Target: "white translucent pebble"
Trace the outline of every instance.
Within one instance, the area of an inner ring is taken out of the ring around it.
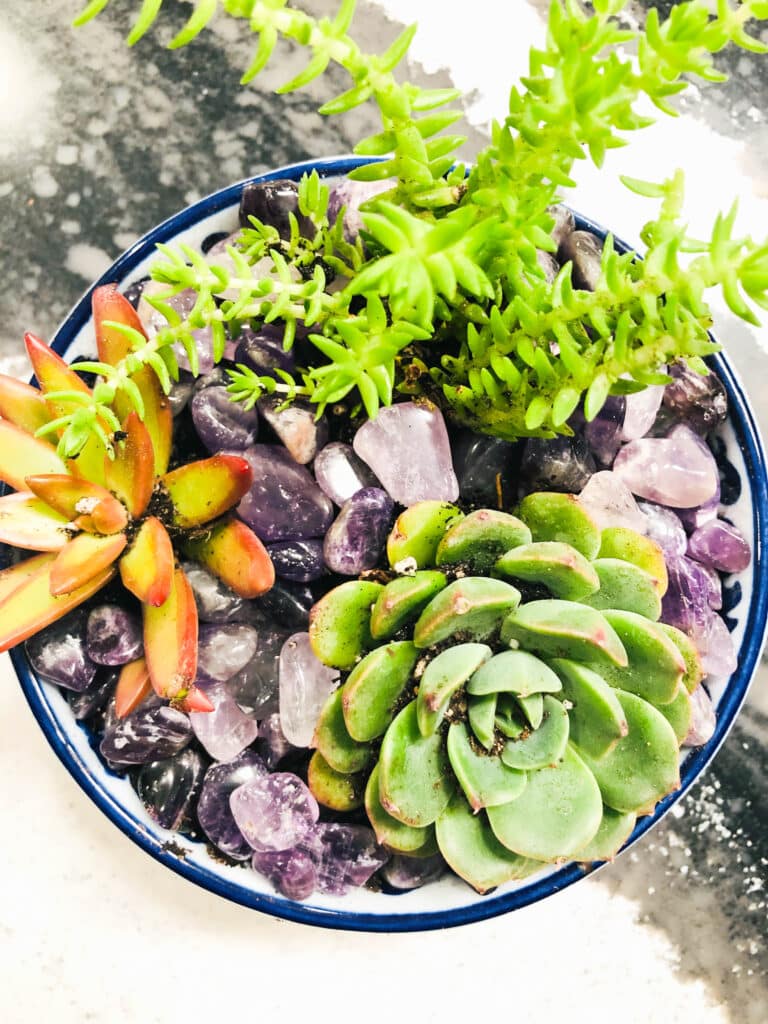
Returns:
[[[699,746],[709,741],[714,733],[716,725],[716,716],[712,702],[707,692],[701,684],[690,694],[691,718],[688,732],[683,742],[683,746]]]
[[[687,509],[699,506],[711,500],[717,492],[719,481],[717,466],[711,452],[703,441],[686,425],[678,425],[664,438],[641,438],[630,442],[619,451],[612,469],[636,496],[673,508]]]
[[[204,690],[214,707],[212,712],[190,712],[189,717],[194,733],[209,755],[217,762],[228,762],[236,757],[258,737],[258,724],[242,711],[234,700],[230,697],[225,684],[213,684]]]
[[[353,444],[355,452],[371,468],[393,500],[405,506],[424,500],[455,501],[459,495],[459,485],[454,470],[447,430],[441,412],[435,407],[404,402],[381,409],[375,419],[366,422],[356,433]]]
[[[738,660],[732,636],[725,623],[719,615],[713,612],[704,628],[698,631],[694,637],[700,654],[702,667],[706,675],[723,676],[728,677],[738,667]]]
[[[642,534],[647,533],[647,519],[639,508],[632,494],[625,484],[612,472],[608,470],[594,473],[578,497],[579,502],[593,517],[601,529],[608,527],[625,527]]]
[[[642,391],[626,396],[625,414],[621,432],[622,439],[628,441],[642,437],[650,430],[654,423],[661,404],[665,388],[661,385],[648,386]]]
[[[308,633],[297,633],[288,638],[281,650],[279,666],[279,711],[283,734],[289,742],[298,747],[307,747],[311,742],[319,714],[329,695],[337,688],[339,681],[339,672],[322,664],[311,649]]]

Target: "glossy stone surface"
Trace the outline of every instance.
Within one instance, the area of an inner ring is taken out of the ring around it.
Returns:
[[[89,686],[84,690],[79,692],[71,690],[65,691],[68,703],[76,720],[81,721],[89,718],[101,710],[113,694],[118,676],[118,670],[103,669],[97,673]]]
[[[652,385],[639,392],[627,396],[625,400],[625,413],[621,431],[622,440],[628,441],[640,438],[646,435],[653,425],[662,402],[665,389],[664,385]]]
[[[598,282],[600,271],[602,248],[602,243],[598,237],[588,231],[576,230],[566,235],[558,249],[558,259],[561,265],[569,261],[572,262],[572,280],[575,288],[594,291]]]
[[[172,830],[179,830],[192,819],[195,803],[200,791],[208,762],[198,750],[190,747],[173,757],[148,763],[141,768],[136,783],[139,796],[151,818],[163,827]]]
[[[273,564],[277,576],[285,580],[302,583],[310,582],[320,578],[327,571],[323,557],[323,541],[310,539],[306,540],[286,541],[268,545],[267,549]]]
[[[691,718],[688,733],[683,741],[684,746],[693,747],[702,745],[710,740],[716,727],[716,717],[712,701],[704,686],[700,684],[690,696]]]
[[[646,520],[632,494],[621,478],[611,471],[606,470],[594,474],[579,495],[579,501],[602,529],[611,526],[626,527],[644,534],[646,527]]]
[[[187,406],[194,392],[194,379],[188,371],[179,370],[179,380],[172,383],[171,390],[168,395],[168,400],[171,407],[172,414],[175,419]]]
[[[317,886],[317,870],[313,859],[310,854],[300,848],[274,852],[254,852],[251,862],[253,869],[267,878],[279,893],[291,900],[303,900],[311,896]]]
[[[360,207],[362,203],[393,186],[393,179],[386,179],[382,181],[367,182],[345,179],[330,190],[327,214],[330,224],[334,223],[340,212],[344,207],[344,234],[348,241],[352,241],[359,233],[363,225]]]
[[[406,891],[419,888],[443,876],[447,870],[447,866],[442,856],[438,854],[427,857],[411,857],[395,854],[382,869],[382,875],[386,882],[395,889]]]
[[[230,794],[230,808],[235,821],[242,834],[253,849],[262,852],[287,850],[293,848],[305,837],[319,817],[319,808],[316,800],[304,782],[296,774],[279,772],[260,777],[237,788]]]
[[[535,438],[529,439],[526,443],[521,466],[521,472],[525,479],[530,490],[551,490],[568,493],[575,493],[582,490],[596,470],[595,461],[586,442],[580,437],[559,437],[551,439]]]
[[[684,527],[690,534],[705,524],[714,521],[717,517],[721,501],[721,481],[718,479],[718,485],[714,494],[709,500],[695,507],[676,510]]]
[[[353,446],[356,453],[370,467],[393,500],[406,506],[422,500],[455,501],[459,494],[458,482],[454,473],[448,434],[442,414],[438,409],[409,402],[404,402],[380,410],[376,418],[363,424],[355,435]]]
[[[716,464],[711,453],[698,436],[686,426],[675,427],[665,438],[644,438],[631,442],[622,448],[614,462],[613,471],[636,496],[675,508],[689,508],[710,500],[716,492],[719,478]]]
[[[257,745],[257,749],[270,769],[274,768],[282,759],[297,748],[287,740],[283,732],[279,713],[273,713],[259,723],[259,739]]]
[[[674,625],[694,638],[698,645],[697,637],[701,636],[705,630],[711,615],[711,578],[697,566],[695,562],[683,556],[668,556],[666,560],[669,580],[668,588],[662,599],[662,621]]]
[[[141,764],[170,757],[186,747],[192,738],[192,728],[188,716],[183,712],[164,704],[157,706],[142,704],[138,709],[116,723],[114,727],[105,734],[99,748],[102,755],[112,763],[124,765]]]
[[[317,407],[298,399],[286,407],[282,408],[285,399],[281,396],[274,395],[264,397],[258,401],[257,406],[262,419],[267,422],[294,460],[298,463],[304,465],[312,461],[328,439],[328,424],[324,415],[317,419]]]
[[[321,823],[313,830],[312,849],[317,859],[317,886],[320,891],[329,894],[342,895],[351,888],[363,885],[389,858],[390,854],[377,843],[372,829],[365,826],[334,823]]]
[[[289,634],[286,630],[265,624],[258,628],[258,638],[255,653],[246,666],[227,681],[227,688],[230,694],[247,714],[259,720],[277,711],[279,706],[279,658],[282,647]]]
[[[747,568],[751,561],[751,551],[749,545],[739,530],[734,526],[721,519],[716,519],[702,525],[692,533],[688,541],[688,553],[690,557],[703,564],[719,571],[730,573],[738,572]]]
[[[295,367],[295,357],[293,349],[286,351],[283,345],[283,331],[278,325],[266,324],[256,331],[247,325],[243,326],[237,340],[237,346],[235,352],[235,363],[242,363],[261,375],[273,376],[275,367],[290,373]]]
[[[322,664],[312,651],[309,640],[309,634],[301,632],[289,637],[283,647],[280,655],[279,702],[280,717],[284,735],[294,746],[307,747],[311,742],[318,716],[328,696],[337,688],[339,681],[339,672]]]
[[[499,507],[499,488],[503,504],[511,502],[514,495],[514,486],[521,445],[464,430],[453,443],[454,468],[458,480],[461,498],[480,507]]]
[[[295,462],[284,448],[274,445],[255,445],[242,453],[254,471],[254,484],[238,505],[238,513],[264,542],[301,539],[323,536],[332,521],[334,512],[332,503],[320,489],[307,469]]]
[[[229,693],[225,683],[216,683],[206,688],[206,695],[214,706],[214,710],[209,712],[191,712],[189,716],[192,727],[197,738],[213,760],[225,762],[231,760],[238,755],[258,737],[258,726],[256,721],[243,712]]]
[[[25,649],[34,670],[43,678],[75,692],[81,692],[89,688],[94,680],[98,667],[87,654],[86,643],[87,612],[79,609],[26,640]]]
[[[661,547],[665,554],[680,555],[685,553],[688,541],[683,525],[678,515],[673,510],[652,503],[638,502],[638,506],[646,518],[645,529],[647,536]]]
[[[666,387],[663,399],[664,406],[679,422],[683,422],[702,436],[707,434],[724,421],[727,414],[727,396],[721,381],[716,374],[701,375],[691,370],[683,363],[675,363],[668,370],[674,381]]]
[[[295,214],[299,221],[300,229],[311,230],[311,226],[299,212],[298,203],[298,191],[296,183],[288,179],[276,179],[268,182],[247,184],[242,192],[239,211],[240,225],[244,227],[251,227],[249,218],[253,216],[264,223],[275,227],[282,238],[290,239],[290,226],[289,213]]]
[[[352,496],[342,507],[337,518],[327,532],[323,546],[323,556],[325,563],[331,571],[348,576],[356,576],[365,570],[373,568],[382,556],[394,513],[394,503],[385,490],[371,487],[362,489]]]
[[[249,617],[249,605],[202,565],[194,562],[183,562],[182,567],[191,586],[201,622],[216,623],[241,622]]]
[[[622,430],[626,406],[626,399],[622,396],[609,396],[596,416],[590,421],[583,424],[583,436],[599,465],[609,467],[612,463],[621,444]]]
[[[317,483],[326,495],[336,504],[341,506],[358,491],[365,487],[375,487],[379,485],[379,481],[371,470],[356,454],[352,446],[342,442],[335,441],[324,446],[318,453],[315,459],[313,470]]]
[[[191,412],[194,425],[200,439],[210,452],[215,453],[223,449],[238,451],[250,447],[255,443],[258,432],[258,414],[255,408],[247,410],[242,403],[233,402],[225,386],[212,386],[197,392],[191,400]]]
[[[143,643],[142,626],[140,620],[120,606],[112,604],[96,606],[89,614],[86,629],[86,646],[89,657],[98,664],[111,666],[125,664],[143,655]]]
[[[307,628],[310,610],[315,601],[314,595],[309,585],[277,579],[270,590],[255,602],[256,606],[270,619],[283,629],[294,630]]]
[[[707,675],[722,676],[726,677],[737,668],[738,662],[736,651],[732,636],[722,618],[711,610],[709,616],[703,628],[697,631],[694,637],[697,647],[701,656],[702,666]]]
[[[205,775],[197,808],[198,821],[209,840],[226,855],[236,860],[248,860],[253,852],[236,825],[229,803],[230,794],[243,785],[266,775],[267,769],[262,759],[253,750],[247,750],[229,762],[210,765]]]
[[[242,670],[255,655],[258,645],[258,633],[254,627],[246,624],[200,624],[198,635],[198,667],[197,682],[202,684],[224,682]]]

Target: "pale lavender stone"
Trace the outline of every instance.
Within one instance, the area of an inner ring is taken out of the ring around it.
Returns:
[[[182,566],[192,589],[200,621],[210,623],[242,622],[249,617],[248,603],[242,599],[206,568],[196,562],[184,562]]]
[[[242,363],[260,375],[275,377],[274,370],[280,369],[290,373],[294,370],[295,360],[293,349],[286,351],[283,344],[284,333],[282,328],[271,324],[262,326],[258,331],[244,325],[239,335],[235,352],[235,363]]]
[[[329,222],[332,226],[344,207],[343,227],[346,240],[352,243],[363,227],[363,219],[359,209],[362,204],[380,193],[391,189],[395,183],[394,179],[387,179],[369,182],[357,181],[347,178],[330,190],[327,214]]]
[[[688,553],[691,558],[711,568],[728,573],[740,572],[747,568],[752,560],[750,546],[737,528],[723,520],[717,519],[700,526],[690,537],[688,543]]]
[[[377,564],[382,555],[394,512],[394,503],[385,491],[374,487],[361,489],[343,505],[337,518],[327,532],[323,547],[324,561],[331,570],[342,575],[356,576]]]
[[[191,414],[197,434],[207,449],[213,453],[226,449],[240,451],[255,444],[258,432],[258,414],[255,408],[246,409],[243,402],[234,402],[225,385],[206,387],[197,392],[191,400]]]
[[[332,503],[320,489],[307,469],[295,462],[284,448],[274,445],[257,445],[245,450],[242,454],[252,467],[254,474],[254,484],[238,505],[238,514],[264,542],[301,539],[324,536],[333,519],[334,511]]]
[[[295,462],[304,465],[312,461],[328,439],[328,423],[325,416],[317,417],[317,407],[298,398],[283,408],[284,396],[276,395],[269,395],[260,399],[257,404],[260,415],[266,421],[283,444]]]
[[[217,761],[229,761],[238,755],[258,737],[258,726],[255,720],[244,713],[229,693],[224,683],[216,683],[206,688],[206,695],[214,706],[214,710],[209,712],[191,712],[189,716],[192,727],[197,738],[210,756]]]
[[[317,886],[317,870],[313,859],[310,854],[300,849],[292,849],[275,852],[254,852],[251,862],[253,869],[267,878],[277,891],[289,899],[300,901],[310,897]]]
[[[687,548],[687,537],[679,516],[672,510],[659,505],[643,502],[638,502],[638,506],[646,518],[646,528],[645,532],[650,539],[656,542],[665,554],[674,555],[684,555]]]
[[[394,888],[400,890],[412,890],[439,879],[446,872],[446,862],[440,854],[427,857],[412,857],[396,854],[391,859],[382,869],[382,874],[387,883]]]
[[[148,302],[148,297],[167,293],[167,286],[159,282],[151,281],[144,289],[136,311],[149,338],[154,338],[160,331],[168,326],[168,319]],[[192,336],[195,342],[199,364],[199,373],[206,374],[214,367],[212,330],[209,326],[191,331]],[[175,295],[161,300],[178,313],[182,319],[187,318],[195,306],[198,296],[194,289],[189,288],[181,291]],[[180,369],[191,370],[188,354],[180,341],[172,346]]]
[[[230,796],[230,808],[236,823],[243,836],[254,850],[261,852],[278,851],[292,849],[309,833],[319,817],[319,808],[316,800],[304,782],[296,774],[279,772],[260,777],[236,789]]]
[[[287,740],[282,730],[279,713],[273,713],[259,723],[259,739],[257,748],[264,758],[269,768],[274,768],[285,757],[297,748]]]
[[[231,793],[243,785],[266,775],[267,769],[262,759],[253,750],[247,750],[229,762],[213,764],[206,773],[197,807],[197,817],[202,828],[209,840],[226,855],[235,860],[248,860],[254,852],[242,835],[231,812],[229,801]]]
[[[136,710],[116,723],[105,735],[100,745],[100,751],[103,757],[114,764],[122,765],[141,764],[170,757],[186,747],[192,739],[192,728],[188,716],[183,712],[167,705],[149,706],[145,703]]]
[[[666,438],[644,438],[632,441],[621,449],[614,463],[613,471],[636,496],[675,508],[688,508],[709,501],[717,491],[719,476],[714,457],[698,436],[686,426],[681,425],[673,429]]]
[[[289,634],[286,630],[276,628],[265,624],[258,629],[257,649],[248,664],[226,682],[228,691],[242,709],[253,718],[262,719],[276,712],[279,707],[279,660],[281,650]]]
[[[311,840],[301,845],[315,855],[317,870],[317,889],[325,894],[342,895],[352,888],[364,885],[375,872],[389,860],[390,854],[378,843],[372,830],[366,826],[331,823],[320,823],[312,829]]]
[[[73,691],[80,692],[87,690],[94,681],[98,667],[87,654],[86,643],[86,631],[87,613],[79,609],[39,632],[26,641],[25,649],[33,669],[46,680]]]
[[[339,672],[322,664],[311,649],[308,633],[295,633],[285,642],[280,655],[279,702],[280,715],[283,732],[286,738],[297,747],[308,747],[311,742],[319,714],[329,695],[337,688],[339,681]]]
[[[86,634],[87,650],[89,657],[98,664],[112,666],[125,664],[138,658],[143,654],[143,641],[142,626],[139,619],[118,605],[110,604],[97,606],[90,613],[87,621]]]
[[[683,742],[683,746],[691,747],[700,746],[708,742],[713,735],[716,727],[716,717],[714,707],[709,695],[703,686],[699,685],[690,696],[691,716],[688,732]]]
[[[323,576],[326,570],[323,554],[323,541],[311,539],[307,540],[285,541],[266,546],[277,576],[288,581],[303,583],[314,581]]]
[[[615,526],[628,528],[644,534],[647,528],[647,521],[630,491],[619,476],[607,469],[594,474],[578,496],[579,502],[594,519],[601,529]]]
[[[204,685],[217,682],[225,682],[244,668],[255,655],[258,644],[258,631],[251,625],[231,623],[233,624],[201,624],[198,633],[198,669],[196,682]]]
[[[622,440],[629,441],[644,437],[652,427],[662,402],[665,389],[664,385],[652,385],[645,388],[641,391],[626,396],[626,403],[624,419],[621,432]]]
[[[737,654],[732,636],[723,620],[716,612],[710,611],[709,617],[704,628],[696,633],[693,638],[701,656],[702,668],[707,675],[722,676],[729,676],[738,666]]]
[[[355,452],[371,468],[393,500],[406,506],[425,500],[455,501],[459,495],[458,481],[454,472],[448,435],[442,413],[435,407],[405,402],[381,409],[374,420],[367,421],[356,433],[353,444]]]
[[[584,438],[599,464],[608,468],[612,463],[621,445],[621,431],[625,413],[626,399],[622,396],[609,396],[594,419],[584,424],[583,429]]]
[[[719,573],[714,569],[692,560],[692,564],[697,567],[698,573],[702,580],[706,581],[708,605],[714,610],[718,610],[722,608],[723,601],[722,594],[722,582]]]
[[[313,469],[317,483],[327,496],[336,504],[340,506],[360,490],[366,487],[376,487],[379,482],[368,466],[356,455],[352,446],[341,442],[332,442],[321,449],[316,456]]]
[[[710,604],[711,580],[696,563],[683,556],[667,556],[666,561],[668,576],[668,587],[662,599],[662,621],[678,628],[695,639],[705,630],[712,613]]]
[[[690,508],[676,510],[686,531],[692,533],[703,525],[717,519],[721,500],[721,484],[719,478],[717,488],[711,499],[698,506]]]

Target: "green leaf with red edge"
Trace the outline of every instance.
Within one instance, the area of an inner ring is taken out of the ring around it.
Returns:
[[[55,558],[55,552],[46,552],[26,559],[0,571],[0,605],[11,594],[46,566],[52,563]]]
[[[168,599],[160,606],[143,605],[145,655],[153,687],[158,695],[167,699],[182,699],[187,696],[193,685],[197,670],[197,653],[198,621],[196,605],[190,584],[181,568],[174,572],[172,587]]]
[[[81,533],[69,542],[59,553],[51,568],[50,579],[51,592],[55,597],[68,594],[86,585],[92,579],[111,567],[123,551],[127,542],[124,533],[104,537],[87,533]]]
[[[135,710],[152,691],[152,686],[145,657],[141,658],[122,665],[115,691],[115,712],[118,718],[123,718]]]
[[[171,540],[161,521],[155,517],[148,517],[142,523],[133,540],[130,548],[120,561],[120,572],[123,585],[143,603],[156,607],[163,605],[170,595],[173,584],[174,566],[174,554]]]
[[[25,478],[29,475],[47,474],[51,473],[66,474],[67,468],[52,445],[45,441],[31,436],[19,427],[5,419],[0,419],[0,481],[5,482],[18,491],[26,490]]]
[[[94,483],[67,475],[55,474],[43,474],[26,477],[26,484],[29,490],[67,520],[74,522],[77,527],[90,533],[109,534],[121,532],[127,525],[127,514],[124,506],[109,491]]]
[[[36,388],[12,377],[0,373],[0,417],[4,418],[31,435],[51,421],[51,412],[41,392]]]
[[[144,513],[151,497],[155,480],[155,461],[152,441],[148,428],[135,412],[131,412],[124,421],[123,430],[126,436],[123,440],[116,442],[114,459],[105,459],[104,468],[107,487],[117,495],[134,518],[138,518]]]
[[[90,396],[91,390],[77,373],[47,344],[40,338],[29,332],[24,337],[27,353],[43,394],[68,391]],[[71,401],[54,399],[45,399],[55,417],[63,416],[78,406]]]
[[[72,537],[72,528],[68,529],[69,519],[59,514],[34,495],[24,492],[17,492],[0,497],[0,542],[17,547],[39,551],[57,551],[64,547]]]
[[[184,546],[186,553],[192,558],[205,566],[241,597],[248,599],[255,598],[268,591],[275,582],[275,572],[270,556],[259,538],[245,523],[235,518],[217,524],[202,537],[187,541]]]
[[[220,454],[207,459],[187,464],[162,477],[161,482],[167,491],[174,507],[174,523],[183,528],[191,528],[203,525],[222,515],[240,501],[252,484],[253,472],[248,462],[239,456]]]

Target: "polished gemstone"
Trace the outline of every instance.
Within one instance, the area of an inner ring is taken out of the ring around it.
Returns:
[[[307,469],[297,463],[284,448],[274,445],[255,445],[242,453],[253,469],[254,483],[238,506],[240,516],[264,542],[301,539],[323,536],[333,519],[334,512],[332,502],[320,489]]]
[[[134,660],[143,654],[143,644],[142,625],[139,618],[118,605],[104,604],[93,609],[88,616],[86,631],[86,643],[88,656],[98,664],[111,666],[124,664]]]
[[[256,653],[258,645],[258,632],[253,626],[237,623],[229,624],[200,624],[198,635],[198,669],[197,682],[203,684],[226,681],[239,672],[249,663]]]
[[[139,796],[151,818],[165,829],[176,830],[189,826],[193,818],[194,806],[199,795],[208,762],[200,752],[191,746],[173,757],[147,763],[140,769],[136,783]]]
[[[76,692],[87,690],[93,682],[99,666],[88,656],[86,635],[87,613],[79,608],[26,640],[25,649],[33,669],[46,680]]]
[[[527,440],[522,461],[521,472],[526,481],[529,490],[549,490],[570,493],[575,493],[582,490],[596,471],[595,461],[585,440],[579,437],[558,437],[553,439],[534,438]]]
[[[644,534],[648,526],[646,518],[640,510],[631,492],[619,476],[613,472],[608,470],[595,473],[578,496],[579,500],[601,528],[617,526],[632,529]]]
[[[227,681],[227,690],[243,710],[252,717],[259,720],[278,711],[279,705],[279,664],[280,652],[289,634],[285,629],[280,629],[266,624],[258,627],[258,638],[255,652],[249,663]]]
[[[258,431],[258,414],[255,408],[248,409],[240,402],[234,402],[224,385],[207,387],[197,392],[191,400],[191,412],[194,425],[200,439],[210,452],[215,453],[223,449],[239,451],[249,447],[255,443]]]
[[[188,745],[192,738],[192,728],[187,714],[165,704],[157,706],[142,704],[138,709],[119,721],[105,734],[100,746],[101,754],[112,763],[121,765],[142,764],[171,757]]]
[[[356,576],[368,569],[375,567],[382,555],[394,514],[394,503],[386,492],[378,488],[370,487],[358,491],[343,505],[337,518],[327,532],[323,547],[324,563],[334,572],[348,576]]]
[[[241,622],[248,619],[250,614],[248,602],[242,599],[206,568],[196,562],[184,562],[182,567],[193,591],[200,622],[217,623]]]
[[[256,721],[242,710],[229,693],[225,683],[215,683],[205,688],[206,695],[214,706],[214,710],[209,712],[191,712],[189,716],[192,727],[197,738],[213,760],[226,762],[234,758],[253,743],[258,735],[258,726]]]
[[[284,541],[269,545],[267,549],[273,564],[276,575],[282,579],[292,582],[307,583],[320,578],[327,571],[323,557],[323,541],[311,539],[308,540]]]
[[[329,695],[337,688],[339,681],[339,672],[322,664],[311,649],[308,633],[297,633],[290,637],[283,646],[280,657],[279,704],[282,729],[287,739],[297,747],[307,747],[311,742],[318,716]]]
[[[317,870],[312,856],[304,850],[295,848],[281,851],[254,852],[251,862],[253,869],[267,878],[277,891],[289,899],[298,901],[306,899],[314,892],[317,886]]]
[[[704,524],[692,533],[688,541],[688,553],[691,558],[713,569],[729,573],[741,572],[750,565],[751,559],[750,546],[739,530],[731,524],[721,519],[715,519]]]
[[[319,808],[316,800],[306,785],[296,774],[278,772],[262,776],[237,788],[230,794],[230,809],[241,833],[254,850],[262,852],[287,850],[293,848],[305,837],[319,817]]]
[[[358,491],[366,487],[376,487],[379,483],[375,475],[370,469],[356,454],[352,446],[341,442],[336,441],[328,444],[319,451],[315,459],[313,469],[317,483],[327,496],[336,504],[341,506]]]
[[[711,499],[717,490],[719,477],[714,457],[698,436],[687,426],[681,425],[672,429],[666,438],[642,438],[631,442],[622,448],[614,462],[613,471],[635,495],[670,507],[685,509],[699,505]]]
[[[328,424],[325,416],[317,417],[317,407],[298,399],[285,406],[283,396],[272,395],[261,398],[257,404],[260,415],[269,425],[295,461],[303,465],[312,461],[328,439]]]
[[[245,840],[236,824],[230,808],[229,800],[231,793],[243,785],[266,775],[267,769],[262,759],[253,750],[249,749],[230,761],[211,765],[206,772],[197,808],[198,821],[209,840],[226,855],[236,860],[247,860],[252,856],[252,848]]]

